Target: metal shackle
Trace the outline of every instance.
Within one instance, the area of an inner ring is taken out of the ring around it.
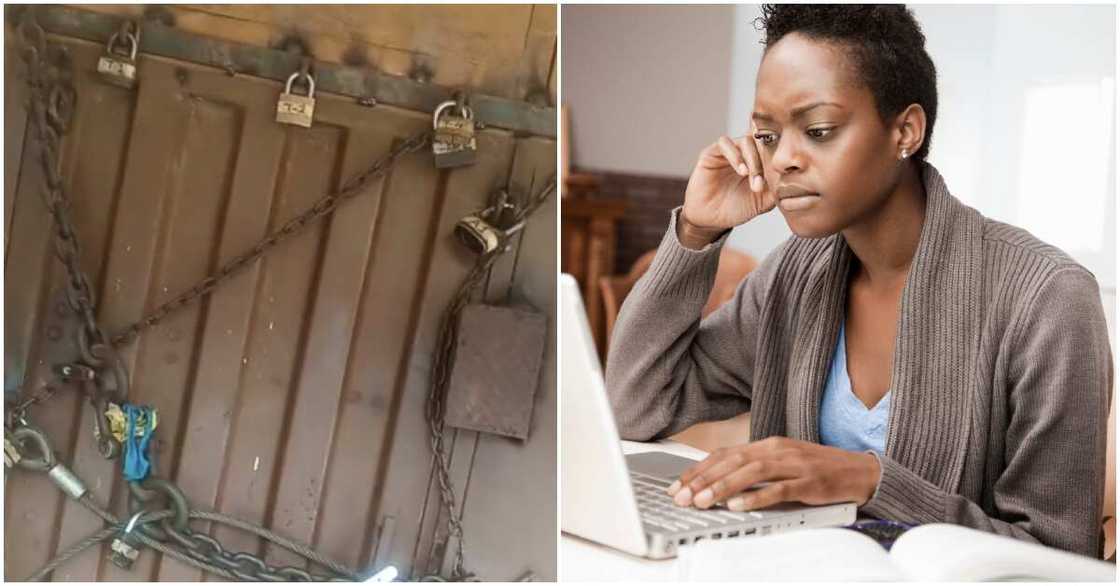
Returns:
[[[438,122],[444,110],[457,105],[456,100],[449,100],[439,104],[436,108],[433,115],[433,129],[438,129]],[[464,105],[459,108],[464,119],[473,120],[473,110],[469,107]]]
[[[284,93],[291,94],[293,82],[302,75],[306,77],[308,82],[308,91],[307,98],[314,98],[315,88],[315,82],[313,77],[309,73],[295,72],[287,80]]]
[[[57,463],[53,450],[43,432],[33,427],[24,426],[15,429],[10,434],[17,448],[21,453],[21,458],[16,465],[27,470],[38,471],[47,471],[54,467]],[[24,441],[30,441],[39,452],[38,456],[32,457],[30,453],[24,452],[25,448]]]
[[[135,61],[138,53],[138,37],[132,33],[125,33],[125,36],[130,45],[130,54],[129,56],[130,60]],[[107,50],[109,53],[113,53],[113,48],[119,37],[119,33],[113,33],[107,44]]]

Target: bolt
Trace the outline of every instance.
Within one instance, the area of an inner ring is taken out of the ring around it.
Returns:
[[[348,47],[342,56],[342,64],[353,67],[361,67],[368,64],[368,59],[366,55],[365,46],[360,43],[354,43]]]
[[[414,81],[421,83],[430,83],[433,77],[433,72],[427,65],[420,63],[416,63],[413,67],[408,76]]]

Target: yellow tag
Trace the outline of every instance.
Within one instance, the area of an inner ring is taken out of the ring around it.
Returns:
[[[128,422],[127,417],[117,404],[110,403],[106,411],[106,416],[109,422],[110,432],[118,442],[123,443],[125,439],[125,435]],[[142,416],[137,419],[136,425],[135,436],[142,437],[144,434],[148,424],[146,417]],[[154,408],[151,412],[151,430],[154,430],[158,424],[158,416]]]

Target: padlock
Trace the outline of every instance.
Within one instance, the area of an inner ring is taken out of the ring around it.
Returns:
[[[143,514],[143,510],[133,515],[119,537],[115,538],[111,545],[111,550],[110,561],[119,568],[126,570],[130,570],[140,554],[136,546],[135,538],[132,532],[139,518]]]
[[[315,88],[314,78],[309,74],[304,74],[308,83],[308,96],[303,96],[292,93],[293,82],[302,74],[298,72],[291,75],[288,79],[284,91],[281,95],[277,104],[276,121],[282,123],[300,126],[308,128],[312,125],[315,102],[314,96]]]
[[[456,101],[447,101],[440,104],[436,109],[433,116],[434,135],[432,141],[432,147],[436,168],[450,168],[473,164],[476,160],[477,144],[472,110],[466,106],[459,106]],[[460,112],[443,114],[446,109],[457,106]]]
[[[137,83],[136,68],[136,60],[138,49],[138,38],[131,33],[126,33],[125,38],[130,45],[128,57],[124,57],[114,51],[114,46],[119,37],[115,32],[107,44],[106,54],[99,58],[96,71],[109,83],[127,89],[133,89]]]
[[[455,226],[454,233],[459,242],[465,246],[475,254],[480,255],[488,254],[496,251],[507,243],[511,237],[524,227],[524,220],[504,229],[497,227],[503,219],[503,215],[509,210],[513,210],[514,206],[507,201],[507,196],[503,193],[499,202],[481,211],[462,218]]]

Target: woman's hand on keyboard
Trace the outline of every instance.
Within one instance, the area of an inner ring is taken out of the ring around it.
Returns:
[[[848,502],[862,505],[870,499],[878,486],[881,472],[877,457],[872,453],[854,452],[783,437],[772,437],[761,441],[717,450],[685,472],[668,490],[677,505],[686,506],[693,505],[703,510],[723,501],[731,511],[745,511],[759,509],[784,502],[798,502],[814,505]],[[762,487],[751,488],[760,483],[769,483]]]

